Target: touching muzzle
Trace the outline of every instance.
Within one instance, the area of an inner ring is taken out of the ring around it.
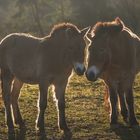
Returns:
[[[86,76],[89,81],[96,81],[98,77],[100,71],[99,70],[96,66],[92,66],[89,68],[88,69],[86,72]]]
[[[84,64],[79,63],[75,63],[74,65],[74,69],[77,74],[78,76],[79,74],[79,76],[84,74],[85,70],[86,70]]]

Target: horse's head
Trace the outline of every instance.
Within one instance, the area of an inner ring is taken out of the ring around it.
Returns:
[[[80,31],[81,30],[72,30],[68,28],[66,31],[67,34],[69,38],[69,42],[66,43],[69,43],[69,49],[70,49],[72,53],[70,54],[72,54],[71,57],[73,58],[71,58],[74,69],[75,72],[79,75],[83,75],[86,69],[85,68],[85,64],[84,66],[86,51],[85,53],[86,49],[86,45],[85,38],[87,37],[86,35],[90,28],[91,27],[87,27]]]
[[[89,51],[88,60],[88,67],[86,72],[86,76],[89,81],[95,81],[102,73],[107,67],[110,63],[111,59],[111,53],[110,42],[112,38],[112,37],[116,37],[115,35],[119,33],[123,28],[123,25],[120,19],[118,18],[116,18],[115,21],[111,22],[100,22],[96,24],[90,34],[90,38],[92,41],[91,46],[89,48],[88,53]]]

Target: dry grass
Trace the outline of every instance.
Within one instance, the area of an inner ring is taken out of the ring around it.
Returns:
[[[71,80],[67,89],[66,98],[66,115],[68,124],[72,131],[73,135],[73,140],[139,140],[140,136],[140,129],[134,129],[130,128],[123,122],[121,117],[119,117],[120,128],[114,131],[110,129],[109,124],[109,113],[105,110],[103,97],[105,89],[103,82],[99,80],[93,84],[89,82],[83,77],[74,76]],[[35,126],[35,122],[37,114],[37,109],[36,104],[37,106],[38,87],[36,86],[25,85],[22,91],[21,96],[19,101],[21,110],[23,117],[26,121],[27,130],[25,135],[20,135],[18,127],[16,130],[16,135],[17,139],[22,140],[37,140],[40,138],[36,135]],[[57,126],[57,113],[54,100],[53,102],[53,96],[51,92],[49,92],[48,107],[46,111],[45,119],[46,125],[45,124],[47,137],[53,139],[60,139],[61,134]],[[140,89],[140,76],[138,76],[136,80],[134,88],[135,96],[135,107],[137,119],[140,123],[140,93],[139,95]],[[0,100],[0,140],[7,140],[7,129],[5,125],[4,116],[4,108]]]

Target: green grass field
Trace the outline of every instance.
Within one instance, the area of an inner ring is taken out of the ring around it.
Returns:
[[[79,77],[74,75],[71,80],[67,88],[66,95],[66,115],[68,124],[73,134],[72,140],[140,140],[140,129],[133,129],[128,127],[122,120],[120,115],[119,118],[120,128],[115,130],[111,130],[109,124],[109,114],[106,110],[104,104],[104,96],[105,88],[103,82],[100,80],[94,83],[89,82],[83,77]],[[19,102],[20,103],[20,107],[23,117],[26,121],[27,130],[25,134],[21,136],[18,128],[16,128],[16,136],[18,140],[37,140],[40,138],[36,135],[35,126],[35,122],[37,114],[37,106],[38,90],[38,86],[24,85]],[[48,139],[53,140],[59,140],[62,134],[58,128],[57,123],[57,112],[54,99],[53,101],[53,94],[50,89],[48,101],[48,107],[46,111],[45,118],[45,124],[46,132]],[[139,122],[140,122],[140,74],[136,79],[134,86],[135,106],[136,115]],[[4,108],[3,103],[4,102],[0,101],[0,140],[7,140],[7,129],[5,125],[4,112]]]

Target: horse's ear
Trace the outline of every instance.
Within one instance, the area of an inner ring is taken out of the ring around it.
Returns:
[[[91,45],[92,41],[92,39],[95,35],[94,30],[92,30],[90,29],[86,34],[84,37],[86,42],[86,45],[89,46]]]
[[[91,41],[92,37],[91,33],[87,33],[86,35],[88,39],[89,38]]]
[[[91,28],[90,26],[87,27],[81,30],[81,35],[84,36],[88,34]]]
[[[125,26],[123,21],[118,17],[116,17],[115,20],[116,23],[121,25],[123,28]]]
[[[85,43],[86,41],[86,46],[90,46],[92,41],[92,37],[90,33],[87,33],[84,37]]]
[[[94,29],[93,29],[85,35],[90,39],[91,41],[94,36],[95,36]]]
[[[115,20],[116,21],[121,21],[120,17],[116,17]]]

